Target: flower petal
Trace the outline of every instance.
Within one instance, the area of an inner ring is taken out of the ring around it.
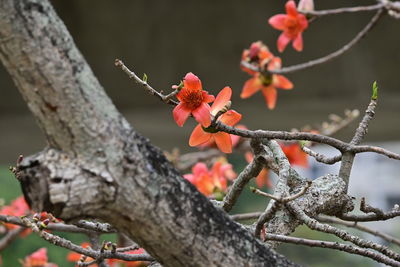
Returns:
[[[192,113],[198,123],[199,122],[202,126],[206,127],[210,126],[211,122],[210,110],[210,106],[208,104],[204,103],[202,103],[199,107],[192,111]]]
[[[193,147],[196,146],[197,146],[209,141],[212,135],[211,133],[206,133],[208,132],[203,131],[201,124],[198,124],[195,128],[191,134],[189,141],[189,145]]]
[[[259,188],[263,187],[264,185],[269,188],[273,187],[272,186],[271,182],[269,178],[269,173],[267,169],[263,168],[259,174],[256,179],[256,183]]]
[[[277,41],[277,43],[278,51],[282,53],[283,52],[290,41],[291,39],[284,33],[282,33],[279,37]]]
[[[298,13],[295,2],[292,0],[288,1],[285,5],[286,13],[291,16],[297,16],[298,14]]]
[[[192,171],[193,175],[198,176],[204,173],[208,173],[208,169],[205,163],[204,163],[201,162],[197,163],[193,166]]]
[[[179,103],[173,110],[173,115],[174,119],[178,125],[178,126],[182,127],[185,122],[189,116],[191,112],[191,110],[186,107],[184,103]]]
[[[271,71],[276,70],[281,68],[282,62],[280,57],[273,57],[268,64],[268,70]]]
[[[272,86],[267,86],[269,87],[264,87],[262,90],[262,92],[264,96],[266,102],[269,109],[274,109],[276,102],[277,96],[277,92],[276,88]]]
[[[259,79],[258,75],[255,75],[254,77],[246,81],[243,88],[242,92],[240,96],[242,98],[247,98],[251,96],[262,88],[262,84],[260,79]]]
[[[303,50],[303,41],[301,31],[294,40],[292,45],[295,50],[299,51],[299,52]]]
[[[274,87],[282,89],[289,90],[293,88],[293,83],[284,76],[282,75],[275,74],[274,76],[273,74],[273,81],[272,83]]]
[[[278,30],[284,30],[286,28],[285,24],[285,20],[287,16],[288,15],[282,14],[277,14],[279,15],[275,15],[269,19],[268,23],[273,27]]]
[[[202,85],[200,80],[197,76],[190,72],[189,74],[188,72],[184,78],[184,87],[196,90],[202,90]]]
[[[242,116],[242,115],[234,110],[230,110],[220,116],[218,120],[227,125],[232,126],[233,126],[241,120]]]
[[[202,91],[203,98],[203,102],[205,103],[209,103],[214,101],[215,99],[216,98],[212,95],[209,95],[207,91]]]
[[[211,113],[212,115],[216,115],[221,109],[223,109],[230,100],[232,95],[232,91],[230,87],[224,87],[218,94],[214,102],[211,107]]]
[[[214,134],[213,135],[213,136],[217,145],[217,146],[222,152],[227,153],[232,153],[232,144],[231,139],[229,134],[224,132],[218,132]]]

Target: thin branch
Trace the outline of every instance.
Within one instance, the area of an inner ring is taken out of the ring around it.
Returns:
[[[146,254],[131,254],[121,253],[117,252],[113,253],[110,251],[106,251],[102,252],[84,248],[75,244],[68,240],[59,236],[50,233],[39,229],[37,225],[29,220],[27,217],[21,219],[26,227],[31,228],[33,232],[37,233],[40,237],[52,244],[61,247],[65,248],[70,250],[87,256],[97,260],[102,259],[106,259],[111,258],[118,259],[126,261],[155,261],[150,255]]]
[[[262,212],[251,212],[249,213],[235,214],[230,216],[232,220],[238,221],[245,220],[256,219],[261,216]]]
[[[281,206],[281,204],[280,202],[271,200],[267,208],[259,217],[255,224],[255,228],[254,233],[256,237],[260,238],[262,229],[266,222],[267,222],[272,219]]]
[[[341,220],[336,218],[324,216],[319,216],[318,215],[317,220],[321,222],[337,224],[346,226],[347,227],[351,227],[370,234],[381,238],[385,240],[390,243],[396,244],[396,245],[400,246],[400,239],[394,237],[379,231],[375,230],[363,225],[358,224],[358,222],[350,222]]]
[[[321,223],[314,219],[310,217],[303,211],[297,206],[293,205],[292,201],[285,204],[296,217],[310,228],[310,229],[326,233],[332,234],[342,239],[342,240],[351,242],[356,245],[361,247],[373,249],[395,260],[400,261],[400,255],[397,253],[391,250],[387,247],[374,242],[365,240],[356,236],[352,235],[345,231],[334,227],[330,225]]]
[[[238,176],[234,181],[233,185],[229,189],[223,200],[222,208],[228,213],[232,208],[235,203],[243,190],[245,186],[250,180],[258,175],[262,169],[264,165],[263,158],[257,155],[261,154],[260,149],[261,143],[257,141],[252,141],[251,145],[255,156],[251,163],[246,166],[246,167]]]
[[[266,236],[266,240],[283,242],[295,244],[300,245],[304,245],[312,247],[329,248],[342,251],[353,254],[355,254],[370,258],[378,262],[393,266],[400,266],[400,262],[392,259],[381,254],[373,251],[348,244],[342,244],[337,242],[333,242],[316,240],[305,239],[303,238],[291,237],[283,235],[279,235],[267,233]]]
[[[27,229],[24,227],[19,227],[8,231],[5,236],[0,239],[0,251],[2,251],[4,249],[16,239],[19,235],[21,233]]]
[[[348,7],[333,9],[314,11],[302,12],[303,14],[311,16],[319,17],[329,15],[333,15],[345,13],[350,13],[361,12],[372,11],[381,9],[385,7],[385,4],[381,3],[379,3],[375,5],[366,6]]]
[[[265,197],[270,198],[274,200],[283,204],[298,198],[303,195],[304,195],[307,190],[311,185],[312,183],[311,181],[307,181],[307,182],[306,186],[301,189],[298,193],[285,197],[275,196],[275,195],[264,192],[256,188],[251,188],[252,192]]]
[[[177,89],[168,95],[164,95],[156,90],[152,87],[145,81],[144,81],[138,77],[135,73],[125,66],[123,62],[121,60],[117,59],[115,61],[115,66],[119,67],[127,74],[129,78],[134,80],[137,83],[143,86],[150,94],[155,96],[159,98],[162,101],[168,104],[176,106],[178,103],[170,98],[174,96],[179,92]]]
[[[300,64],[282,68],[277,70],[271,71],[271,73],[280,74],[285,74],[305,69],[313,67],[327,62],[334,59],[339,56],[345,53],[367,35],[368,32],[373,28],[384,13],[384,9],[381,7],[366,26],[347,44],[338,50],[326,56],[313,60]]]
[[[350,145],[354,146],[359,144],[367,133],[368,131],[369,122],[372,120],[375,114],[375,110],[377,106],[377,90],[376,92],[376,96],[373,96],[365,112],[364,116],[355,132],[355,134],[350,143]],[[353,164],[354,159],[356,154],[350,151],[346,151],[342,156],[342,160],[339,172],[339,176],[344,180],[346,184],[347,189],[349,185],[350,175]],[[374,83],[374,88],[377,85]]]
[[[381,221],[395,218],[396,217],[400,216],[400,209],[398,205],[395,205],[393,209],[391,211],[387,212],[380,213],[360,214],[361,215],[353,214],[344,214],[338,215],[339,218],[346,221],[356,221],[360,222],[375,221]]]
[[[301,146],[302,151],[304,152],[315,159],[316,161],[327,164],[331,165],[336,163],[340,161],[342,157],[342,155],[338,155],[333,157],[327,157],[324,155],[314,151],[309,148],[305,146]]]
[[[291,140],[302,140],[311,141],[332,146],[342,152],[349,151],[356,153],[373,152],[384,155],[390,158],[400,160],[400,154],[394,153],[382,148],[374,146],[353,146],[347,143],[332,137],[306,132],[296,132],[278,131],[258,130],[254,130],[241,129],[229,126],[222,123],[218,121],[215,126],[216,129],[222,131],[232,134],[240,136],[245,138],[260,139],[268,139]]]

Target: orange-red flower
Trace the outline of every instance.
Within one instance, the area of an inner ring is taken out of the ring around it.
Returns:
[[[195,127],[192,133],[189,140],[189,146],[198,146],[210,142],[215,142],[217,146],[222,152],[227,153],[232,153],[232,140],[230,134],[220,131],[215,130],[217,129],[205,128],[200,124]],[[215,101],[211,107],[211,114],[215,115],[229,103],[232,93],[231,87],[225,87],[217,96]],[[233,110],[229,110],[218,118],[218,121],[230,126],[233,126],[239,122],[242,116],[237,112]]]
[[[27,215],[30,211],[29,207],[25,200],[23,196],[21,196],[16,199],[9,205],[4,207],[0,210],[0,214],[5,215],[16,216],[20,216]],[[21,226],[14,225],[16,224],[5,223],[6,228],[10,230],[13,229],[20,227]],[[24,237],[30,233],[32,231],[29,229],[27,229],[21,233],[21,237]]]
[[[184,178],[191,182],[200,192],[206,196],[212,196],[216,191],[221,192],[225,192],[227,188],[227,180],[231,180],[236,178],[236,174],[233,170],[231,164],[228,164],[221,161],[217,161],[213,166],[211,170],[207,168],[206,164],[202,163],[198,163],[194,165],[192,169],[192,173],[186,174],[185,173]]]
[[[207,104],[214,100],[214,96],[210,95],[202,89],[202,85],[200,80],[197,76],[192,73],[187,73],[183,81],[183,86],[177,95],[177,97],[180,102],[173,110],[173,115],[174,119],[181,128],[191,113],[195,119],[202,125],[205,127],[209,126],[211,122],[210,110],[210,106]]]
[[[303,47],[303,43],[302,34],[304,30],[308,27],[308,22],[305,16],[297,11],[295,1],[291,0],[285,4],[286,12],[288,14],[279,14],[274,16],[269,19],[269,24],[276,29],[283,31],[283,32],[279,37],[277,41],[277,46],[279,51],[283,52],[290,41],[293,41],[293,48],[298,51],[302,51]]]
[[[267,105],[269,109],[274,109],[276,104],[277,96],[277,92],[276,88],[288,90],[293,88],[293,84],[285,77],[283,75],[273,74],[264,74],[257,72],[254,76],[245,83],[241,94],[241,98],[248,98],[260,90],[264,97]],[[268,64],[268,70],[275,70],[281,68],[281,59],[278,57],[273,57]]]
[[[242,62],[247,62],[251,64],[255,67],[257,68],[264,69],[268,62],[273,58],[273,54],[269,51],[268,47],[260,41],[257,41],[252,43],[249,49],[245,49],[242,54]],[[256,74],[257,72],[241,64],[241,69],[246,72],[252,75]]]
[[[57,267],[57,265],[53,263],[48,263],[47,250],[46,248],[42,248],[38,250],[25,258],[23,263],[23,267]]]
[[[288,144],[280,143],[282,150],[285,154],[291,164],[301,166],[307,168],[308,166],[308,155],[303,151],[302,150],[299,143],[290,143]]]
[[[267,168],[263,168],[260,172],[258,176],[256,178],[256,185],[260,188],[264,186],[264,185],[269,188],[272,188],[272,184],[270,179],[269,176],[269,172]],[[253,160],[254,156],[251,152],[246,152],[245,155],[246,161],[250,163]]]

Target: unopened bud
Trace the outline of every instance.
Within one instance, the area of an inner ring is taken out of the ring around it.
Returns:
[[[314,11],[314,1],[312,0],[300,0],[299,4],[298,5],[298,11],[303,12],[310,12]]]
[[[39,213],[35,213],[33,216],[33,220],[36,222],[38,222],[39,221],[41,217]]]
[[[228,101],[226,105],[219,111],[222,113],[226,113],[230,108],[232,103],[230,102],[232,101]]]
[[[40,222],[38,226],[40,230],[47,228],[48,225],[50,221],[51,220],[47,219],[45,220]]]

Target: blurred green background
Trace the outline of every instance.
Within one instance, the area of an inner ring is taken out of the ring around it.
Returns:
[[[195,123],[189,121],[184,128],[177,127],[172,118],[170,107],[162,104],[126,77],[124,73],[114,67],[114,58],[120,58],[139,75],[147,73],[150,84],[166,92],[190,70],[202,79],[204,88],[214,94],[228,84],[234,90],[233,107],[243,114],[243,123],[252,129],[288,130],[308,124],[317,124],[326,119],[331,112],[342,115],[345,108],[364,110],[369,102],[372,81],[378,80],[380,90],[380,98],[376,118],[371,125],[366,142],[399,141],[400,126],[398,122],[400,91],[399,71],[400,59],[400,23],[386,15],[365,39],[340,58],[318,67],[294,73],[286,76],[296,85],[293,91],[279,91],[276,110],[271,111],[266,108],[262,96],[258,94],[247,100],[241,100],[239,96],[243,83],[250,77],[240,71],[239,64],[242,50],[254,41],[261,40],[269,46],[272,52],[278,54],[275,44],[280,33],[267,25],[268,18],[275,14],[283,12],[284,1],[253,0],[249,1],[232,0],[174,1],[151,0],[89,1],[70,0],[66,1],[52,1],[57,11],[66,24],[77,44],[115,104],[138,131],[150,138],[152,142],[166,150],[178,147],[183,151],[193,150],[187,146],[188,137]],[[45,146],[45,140],[6,71],[0,65],[0,167],[0,197],[8,201],[22,194],[17,183],[8,170],[8,165],[13,165],[19,154],[27,155],[37,152]],[[373,14],[363,13],[324,17],[313,22],[304,34],[304,51],[298,54],[289,45],[282,57],[284,67],[326,55],[343,46],[361,30]],[[285,245],[280,250],[297,262],[312,266],[374,266],[371,261],[337,251]],[[71,266],[64,261],[67,251],[49,245],[32,234],[28,238],[16,241],[2,253],[5,266],[18,266],[17,260],[43,246],[49,248],[50,260],[62,266]],[[245,191],[235,212],[263,210],[267,202]],[[375,1],[357,0],[322,1],[316,0],[316,9],[375,4]],[[340,133],[338,137],[347,140],[351,137],[355,124]],[[311,238],[322,238],[301,228],[297,234]],[[79,244],[84,237],[75,234],[67,236]],[[234,158],[238,171],[244,162]],[[328,240],[334,240],[328,236],[322,236]]]

